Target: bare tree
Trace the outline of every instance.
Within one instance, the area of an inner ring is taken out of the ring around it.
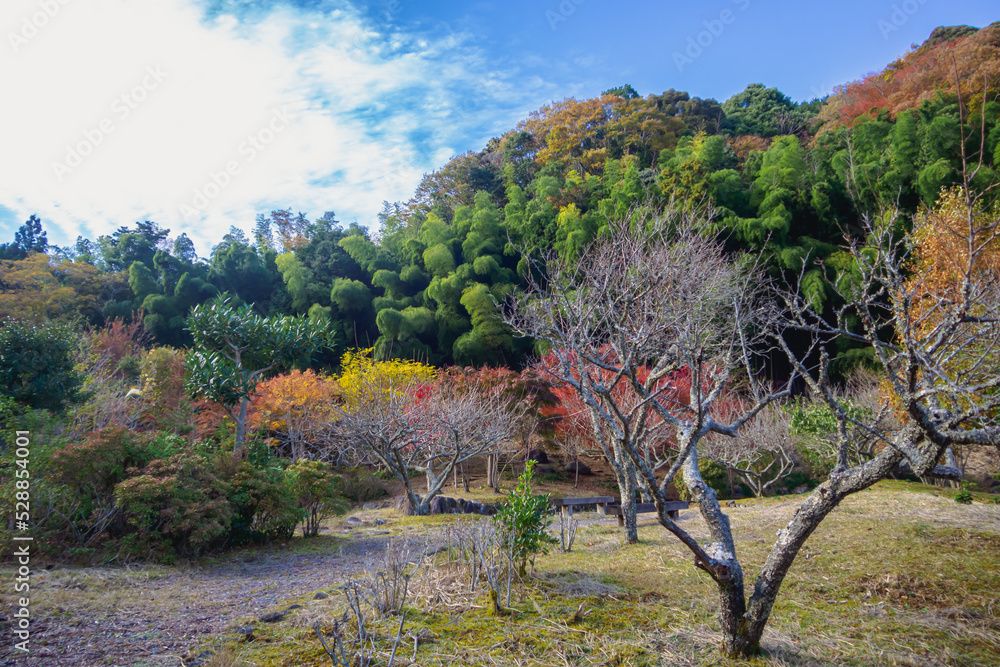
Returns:
[[[557,433],[554,438],[555,445],[562,454],[572,460],[574,475],[574,488],[579,488],[580,455],[587,452],[585,445],[585,439],[582,434],[572,431],[568,431],[561,433]]]
[[[846,304],[831,325],[797,291],[784,294],[786,313],[780,318],[761,301],[761,281],[751,272],[726,260],[719,247],[699,234],[694,222],[677,213],[658,218],[634,214],[623,221],[612,221],[606,234],[573,267],[550,261],[547,282],[535,281],[529,294],[516,302],[508,319],[517,332],[542,340],[560,351],[561,378],[579,392],[594,417],[615,435],[617,446],[627,453],[657,504],[659,522],[693,551],[696,566],[709,574],[719,588],[723,652],[733,655],[755,654],[782,582],[804,541],[842,499],[892,474],[905,462],[915,474],[957,475],[957,469],[940,465],[952,445],[992,445],[1000,441],[1000,378],[995,374],[1000,358],[1000,275],[995,262],[983,264],[998,245],[998,208],[988,208],[966,191],[951,202],[946,227],[961,240],[962,251],[947,259],[959,263],[950,286],[942,290],[932,261],[913,273],[913,239],[897,240],[887,216],[868,222],[866,243],[849,246],[857,267],[849,284],[832,285]],[[752,351],[761,351],[767,328],[788,354],[795,370],[838,418],[838,459],[828,479],[812,492],[778,536],[748,598],[729,522],[699,471],[699,446],[708,434],[736,437],[744,425],[779,394],[769,394],[756,384]],[[886,436],[875,421],[866,423],[850,415],[830,380],[825,344],[843,335],[871,346],[886,375],[890,401],[900,415],[900,427]],[[673,427],[679,454],[659,479],[635,446],[631,431],[633,412],[648,406]],[[680,471],[711,533],[711,542],[703,546],[665,514],[666,486]],[[640,399],[628,413],[607,398],[613,383],[587,372],[588,365],[627,379]],[[747,371],[741,409],[725,424],[715,407],[739,367]],[[863,429],[883,443],[871,459],[850,464],[851,428]],[[805,355],[795,355],[780,335],[789,326],[814,334],[814,343]],[[683,368],[691,372],[689,396],[665,391],[658,382]],[[860,332],[848,325],[859,320]]]
[[[721,464],[745,483],[757,497],[761,497],[790,473],[795,468],[793,439],[790,429],[791,417],[781,409],[771,406],[759,413],[756,418],[743,426],[734,438],[710,434],[706,441],[706,456]]]
[[[627,378],[586,360],[580,361],[573,350],[560,349],[550,352],[536,367],[537,371],[569,386],[571,390],[562,396],[561,404],[567,413],[561,416],[564,435],[562,439],[564,447],[571,446],[577,463],[577,475],[579,465],[578,456],[585,442],[598,452],[611,467],[619,488],[626,544],[638,542],[636,518],[637,477],[634,465],[624,448],[621,438],[626,438],[634,449],[649,460],[652,456],[656,468],[662,467],[662,447],[657,447],[664,439],[665,422],[633,390]],[[608,364],[616,353],[607,346],[594,353]],[[595,385],[603,388],[587,401],[579,387]],[[604,410],[604,415],[613,416],[614,423],[607,421],[591,408],[596,401]],[[569,359],[573,364],[567,372],[565,363]]]
[[[605,234],[571,266],[553,258],[537,272],[547,279],[533,281],[526,295],[514,302],[506,320],[517,332],[544,341],[556,351],[558,380],[575,388],[590,410],[593,421],[613,434],[614,444],[631,462],[655,502],[659,522],[693,552],[696,566],[710,575],[718,587],[724,651],[744,655],[756,649],[756,640],[747,638],[745,624],[746,602],[742,572],[729,522],[713,490],[703,480],[699,466],[701,440],[710,433],[733,436],[768,403],[788,393],[770,394],[756,381],[755,352],[765,351],[763,333],[775,315],[762,297],[766,282],[749,262],[727,260],[720,245],[707,237],[698,212],[671,209],[662,215],[640,208],[622,220],[609,220]],[[710,531],[712,543],[703,546],[667,514],[668,486],[680,471]],[[634,427],[649,410],[672,429],[677,453],[659,478],[655,469],[660,460],[643,457]],[[741,368],[747,372],[739,409],[728,424],[720,421],[711,412]],[[628,406],[612,399],[618,379],[625,379],[637,398]]]
[[[473,388],[460,389],[443,381],[431,385],[413,383],[397,386],[377,374],[371,374],[359,380],[367,385],[357,388],[354,399],[342,408],[336,427],[341,440],[353,447],[359,459],[376,462],[391,472],[404,484],[408,500],[414,513],[422,516],[429,512],[431,500],[441,491],[456,466],[474,457],[500,452],[509,446],[515,423],[520,415],[517,407],[512,408],[500,392]],[[411,471],[423,474],[426,479],[426,490],[422,495],[414,488]]]
[[[1000,377],[995,373],[1000,361],[1000,326],[997,319],[999,276],[994,270],[982,270],[988,249],[997,246],[998,211],[985,209],[966,189],[960,197],[962,214],[952,207],[947,225],[961,238],[966,252],[945,259],[961,264],[955,283],[942,290],[933,285],[934,264],[917,265],[913,273],[913,236],[897,241],[888,217],[866,221],[867,242],[849,247],[857,268],[851,285],[829,285],[846,301],[832,324],[822,319],[798,292],[785,294],[790,325],[814,334],[819,365],[808,365],[809,355],[794,354],[786,345],[787,354],[814,393],[825,401],[838,421],[837,461],[828,478],[804,502],[778,538],[763,567],[745,615],[745,641],[758,642],[783,579],[799,549],[820,522],[845,496],[863,490],[903,468],[922,476],[959,477],[961,471],[947,464],[951,445],[982,446],[1000,442],[997,411],[1000,406]],[[885,402],[896,406],[901,425],[885,434],[875,421],[852,417],[842,395],[835,390],[829,374],[829,355],[824,345],[838,335],[869,344],[885,373],[887,392]],[[868,461],[851,461],[852,430],[863,429],[881,443]],[[859,320],[860,331],[850,324]]]

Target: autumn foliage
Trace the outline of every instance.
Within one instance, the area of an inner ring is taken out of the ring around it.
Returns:
[[[555,401],[544,406],[541,415],[554,431],[557,439],[565,443],[576,443],[584,449],[598,449],[600,445],[589,410],[580,393],[568,384],[557,382],[550,388]],[[657,434],[643,443],[644,448],[658,450],[645,453],[662,458],[674,445],[672,434],[665,429],[662,418],[650,411],[643,414],[642,402],[632,390],[627,378],[615,376],[613,372],[593,364],[584,364],[583,373],[589,377],[588,382],[608,387],[612,404],[624,413],[632,413],[631,421],[635,424],[643,421],[643,427],[649,434]],[[662,402],[675,406],[677,412],[681,412],[690,394],[690,373],[688,369],[682,369],[664,377],[657,383],[658,395]],[[542,377],[553,377],[558,358],[550,352],[536,366],[534,371]],[[639,376],[643,382],[648,378],[649,368],[642,367]],[[573,373],[575,379],[581,379],[578,367]],[[605,354],[613,354],[609,349],[604,349]]]
[[[994,205],[991,210],[980,209],[974,219],[970,220],[964,190],[959,186],[942,192],[935,208],[916,218],[912,238],[914,247],[911,283],[919,282],[919,287],[925,298],[916,304],[915,313],[922,314],[941,299],[952,301],[961,297],[958,290],[967,271],[978,282],[995,285],[1000,283],[1000,237],[995,225],[1000,216],[1000,205]],[[970,224],[974,227],[970,234]]]
[[[520,128],[544,139],[544,145],[537,153],[537,162],[545,164],[558,159],[581,173],[601,173],[607,159],[643,151],[657,156],[660,150],[674,147],[686,126],[680,118],[666,114],[656,103],[655,99],[634,98],[630,99],[606,94],[599,97],[584,100],[566,99],[542,108],[521,124]]]
[[[863,118],[872,117],[884,109],[894,118],[904,110],[920,108],[925,101],[934,100],[941,94],[957,94],[956,80],[961,81],[963,95],[972,108],[980,107],[986,87],[1000,80],[1000,24],[995,23],[975,33],[954,40],[925,45],[910,52],[880,72],[871,74],[860,80],[838,87],[834,96],[820,114],[820,118],[828,122],[827,129],[842,126],[853,126]]]
[[[413,385],[432,381],[437,376],[437,370],[433,367],[419,362],[396,359],[381,361],[375,359],[373,347],[362,350],[348,350],[341,359],[342,372],[337,381],[339,392],[345,404],[352,405],[364,399],[366,393],[373,391],[392,392],[409,390]]]
[[[289,373],[277,376],[259,384],[254,402],[254,411],[251,417],[251,425],[255,428],[277,433],[287,442],[292,459],[298,459],[304,456],[307,443],[321,438],[334,418],[334,409],[339,393],[339,385],[336,379],[320,375],[311,370],[304,371],[294,370]]]
[[[91,264],[59,260],[43,253],[32,253],[21,260],[0,260],[0,317],[11,317],[39,322],[47,320],[66,320],[81,316],[91,321],[99,321],[101,317],[101,307],[111,294],[123,287],[124,279],[122,273],[102,273]]]

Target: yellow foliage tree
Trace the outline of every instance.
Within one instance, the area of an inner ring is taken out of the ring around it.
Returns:
[[[989,289],[1000,283],[1000,231],[996,228],[1000,217],[1000,202],[989,208],[978,206],[970,215],[965,188],[958,186],[943,190],[935,208],[917,217],[912,234],[914,260],[911,267],[910,289],[915,290],[920,297],[913,307],[917,322],[924,328],[935,326],[941,318],[947,316],[952,306],[963,299],[975,299],[977,295],[961,293],[966,275],[970,278],[971,288]],[[977,317],[987,316],[986,312],[976,312]],[[986,306],[979,303],[980,311]]]
[[[958,186],[943,190],[934,208],[916,218],[912,235],[912,261],[906,291],[912,298],[911,314],[914,331],[925,349],[934,349],[942,329],[958,329],[961,333],[953,344],[962,353],[951,355],[945,366],[950,373],[982,387],[981,396],[967,395],[956,401],[941,401],[942,407],[956,411],[969,408],[971,404],[979,405],[996,396],[996,370],[1000,365],[1000,353],[993,335],[998,317],[998,287],[1000,283],[1000,201],[988,206],[968,194],[965,188]],[[972,448],[957,446],[954,453],[962,466]]]
[[[342,400],[349,405],[356,403],[375,391],[388,392],[404,391],[416,385],[434,380],[439,372],[433,367],[419,362],[395,359],[383,361],[374,360],[373,348],[346,351],[341,360],[342,372],[337,382]]]
[[[75,292],[72,287],[62,285],[53,273],[49,256],[42,253],[33,253],[22,260],[6,261],[0,262],[0,316],[32,320],[36,322],[59,318],[74,311]]]
[[[22,260],[10,260],[0,261],[0,317],[12,317],[40,322],[51,320],[69,319],[81,315],[93,321],[99,317],[102,304],[107,300],[123,280],[121,273],[103,274],[94,266],[86,263],[57,260],[43,253],[32,253]]]

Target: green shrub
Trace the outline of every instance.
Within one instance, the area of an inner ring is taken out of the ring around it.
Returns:
[[[956,503],[968,505],[973,503],[973,496],[969,490],[962,488],[955,496],[955,501]]]
[[[302,516],[304,538],[317,535],[321,522],[332,515],[345,513],[347,506],[341,494],[342,481],[327,464],[301,459],[288,467],[285,472],[287,480]]]
[[[233,510],[227,497],[229,485],[214,474],[212,466],[201,456],[185,453],[176,455],[166,460],[154,460],[138,476],[130,477],[115,487],[115,498],[134,534],[126,537],[125,545],[144,555],[180,556],[196,556],[222,544],[230,526]]]
[[[16,420],[17,416],[21,411],[17,403],[12,397],[0,394],[0,453],[7,447],[13,444],[16,438],[15,431],[19,425]]]
[[[725,466],[709,460],[699,461],[699,468],[703,479],[707,485],[715,491],[719,499],[727,499],[731,497],[728,472]],[[686,501],[694,500],[691,493],[683,479],[682,474],[678,473],[674,480],[680,499]]]
[[[245,460],[240,461],[229,479],[230,490],[227,496],[233,512],[228,541],[229,545],[238,546],[250,543],[262,543],[270,540],[291,538],[303,514],[293,490],[287,481],[286,472],[278,465],[269,464],[257,465]],[[227,455],[223,461],[232,459]]]
[[[183,439],[170,434],[150,433],[138,433],[122,426],[113,425],[93,432],[82,442],[69,444],[53,454],[50,461],[54,475],[59,481],[72,487],[78,493],[93,497],[95,501],[111,500],[115,486],[126,478],[128,468],[143,468],[156,459],[169,458],[185,447]]]
[[[42,478],[36,478],[37,496],[41,501],[43,488],[48,492],[46,497],[63,523],[51,526],[59,534],[46,536],[57,542],[65,542],[80,547],[95,546],[105,535],[120,536],[125,528],[114,495],[115,487],[129,476],[129,472],[144,468],[155,460],[169,457],[184,449],[184,440],[171,434],[149,433],[138,433],[121,426],[110,426],[91,433],[84,441],[71,443],[54,451],[43,468],[49,474]]]
[[[74,368],[74,354],[78,341],[76,333],[67,326],[58,324],[36,325],[27,321],[5,319],[0,324],[0,393],[12,398],[21,406],[39,409],[47,409],[58,412],[81,398],[82,377]]]
[[[552,522],[547,519],[549,511],[549,495],[532,495],[531,477],[535,461],[528,460],[523,473],[506,501],[502,503],[494,516],[494,520],[500,528],[504,537],[505,548],[510,550],[521,576],[525,576],[527,564],[530,558],[533,564],[535,554],[546,553],[551,545],[557,544],[557,540],[546,533],[546,529]]]

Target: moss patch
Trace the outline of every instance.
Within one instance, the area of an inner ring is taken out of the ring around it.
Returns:
[[[720,656],[714,584],[692,565],[688,551],[649,518],[640,520],[640,545],[624,546],[613,520],[582,526],[572,553],[555,553],[539,558],[536,573],[511,601],[510,613],[497,617],[486,594],[478,596],[464,613],[408,608],[405,635],[396,664],[443,665],[861,665],[884,664],[912,665],[989,664],[1000,651],[1000,529],[1000,510],[982,504],[976,512],[951,501],[946,490],[890,481],[848,499],[820,526],[799,555],[785,581],[762,644],[763,657],[749,664]],[[802,499],[794,496],[747,501],[730,513],[749,589],[770,548],[775,532],[786,524]],[[303,617],[261,628],[256,640],[245,645],[247,665],[329,665],[312,629],[303,626],[315,611],[294,610]],[[707,535],[698,514],[682,512],[681,524],[699,539]],[[455,517],[407,518],[398,520],[408,526],[443,525]],[[379,631],[378,651],[387,660],[394,622]],[[339,613],[337,596],[323,601],[328,614]],[[412,637],[420,637],[415,655]]]

